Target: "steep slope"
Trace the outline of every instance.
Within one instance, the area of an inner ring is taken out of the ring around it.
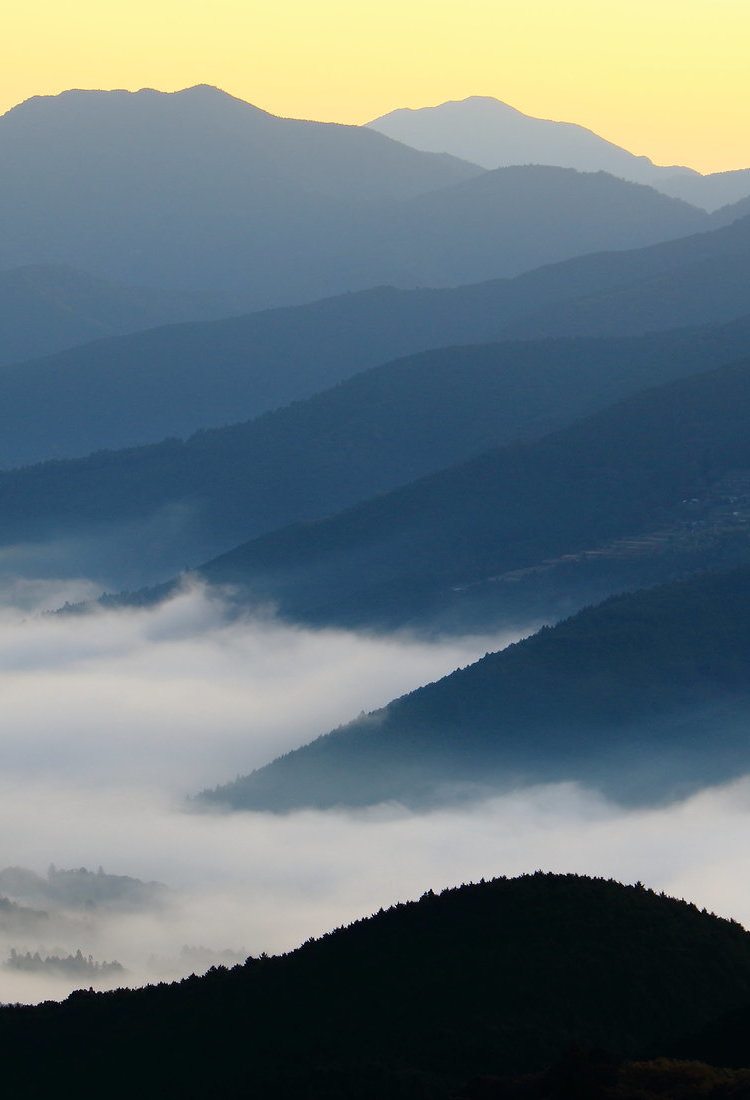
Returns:
[[[206,320],[246,312],[247,304],[239,297],[168,292],[133,286],[120,286],[68,267],[32,266],[0,272],[0,365],[49,354],[103,337],[119,335],[169,323]]]
[[[470,602],[475,585],[523,570],[540,570],[551,559],[599,550],[618,540],[659,530],[665,535],[634,561],[630,584],[646,583],[653,567],[663,579],[694,564],[713,561],[728,545],[732,552],[747,552],[748,518],[744,503],[735,517],[725,501],[735,493],[726,478],[750,469],[750,359],[641,393],[537,442],[501,448],[315,523],[296,525],[250,542],[204,566],[201,573],[213,582],[250,585],[255,597],[275,602],[284,614],[315,621],[398,625],[427,622],[445,612]],[[498,582],[481,589],[481,603],[491,602],[491,615],[502,618],[504,605],[513,606],[513,585]],[[604,593],[621,587],[617,554],[595,559]],[[744,481],[736,492],[744,501]]]
[[[488,169],[527,164],[552,165],[586,171],[605,171],[626,180],[649,185],[665,193],[711,211],[750,194],[750,170],[702,175],[689,168],[656,166],[646,156],[636,156],[579,125],[536,118],[525,114],[492,97],[473,96],[461,101],[451,101],[429,108],[396,110],[367,124],[371,128],[419,150],[452,154]]]
[[[0,1041],[9,1091],[33,1098],[73,1089],[83,1097],[101,1095],[103,1081],[110,1097],[146,1095],[165,1097],[238,1096],[333,1098],[443,1100],[472,1074],[540,1069],[559,1057],[573,1041],[603,1047],[617,1058],[649,1051],[746,1003],[750,994],[750,937],[740,926],[643,888],[598,879],[538,874],[511,880],[500,879],[424,896],[418,903],[402,904],[303,946],[285,957],[253,959],[229,972],[219,969],[174,985],[105,994],[78,992],[63,1003],[0,1011]]]
[[[232,783],[205,794],[205,798],[239,809],[286,811],[310,806],[363,805],[394,800],[418,806],[481,796],[539,782],[583,781],[630,802],[660,801],[744,773],[750,766],[750,747],[746,734],[750,711],[750,565],[738,569],[615,597],[393,702],[381,710],[362,717]]]
[[[538,437],[642,387],[717,365],[750,352],[750,318],[728,326],[626,340],[524,342],[442,349],[375,367],[314,397],[249,422],[143,448],[95,454],[84,459],[46,464],[0,474],[0,544],[9,545],[21,540],[94,536],[106,525],[131,525],[118,536],[121,552],[128,545],[149,580],[202,560],[244,540],[291,522],[325,516],[375,493],[389,490],[503,443]],[[154,517],[173,510],[170,537],[151,546],[142,537]]]
[[[536,270],[517,278],[442,290],[400,291],[384,287],[292,308],[272,310],[224,321],[174,326],[98,342],[44,359],[27,362],[0,370],[0,465],[7,466],[85,454],[96,449],[132,446],[248,418],[326,388],[366,368],[406,354],[440,346],[489,342],[516,331],[525,338],[536,334],[621,336],[681,326],[724,322],[745,314],[750,296],[750,217],[720,229],[645,249],[593,255]]]

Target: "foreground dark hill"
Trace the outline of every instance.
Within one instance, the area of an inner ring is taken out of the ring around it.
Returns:
[[[578,607],[594,595],[684,574],[686,570],[747,552],[750,527],[750,433],[750,359],[640,393],[539,441],[500,448],[317,522],[292,526],[253,541],[205,565],[200,572],[212,582],[248,586],[254,600],[268,600],[293,619],[387,627],[422,624],[451,617],[464,630],[476,614],[491,623],[510,616],[528,622],[531,614],[555,615],[556,600],[567,591]],[[528,594],[544,587],[551,572],[556,577],[552,602],[538,612]],[[622,568],[630,570],[628,583],[622,584]],[[518,581],[524,596],[518,612]],[[586,587],[593,576],[598,586]]]
[[[291,522],[323,516],[504,443],[538,437],[642,387],[750,353],[750,318],[725,327],[619,340],[522,342],[437,350],[376,367],[311,398],[249,422],[143,448],[96,454],[84,459],[46,464],[0,474],[0,543],[94,536],[110,525],[130,525],[117,536],[121,553],[127,543],[147,579],[201,560],[245,540]],[[152,548],[142,535],[157,516],[174,511],[169,540]]]
[[[378,363],[430,348],[498,340],[514,328],[525,338],[536,334],[622,336],[689,325],[722,323],[746,314],[750,293],[750,216],[721,229],[646,249],[594,255],[543,268],[514,279],[441,290],[402,291],[386,288],[209,323],[177,325],[99,342],[43,359],[23,363],[0,371],[0,465],[5,467],[150,442],[248,418],[319,391]]]
[[[443,1100],[477,1074],[540,1070],[561,1057],[572,1042],[604,1047],[615,1058],[652,1054],[750,1000],[750,937],[738,924],[720,919],[683,902],[609,881],[539,873],[512,880],[501,879],[423,896],[419,902],[396,906],[280,957],[253,959],[230,971],[219,969],[174,985],[105,994],[76,993],[63,1003],[0,1011],[0,1046],[8,1092],[34,1098],[56,1093],[86,1096],[233,1097],[386,1100]]]
[[[49,354],[104,337],[120,335],[163,324],[204,320],[245,312],[247,304],[237,297],[192,293],[179,293],[114,284],[68,267],[32,266],[0,272],[0,365]]]
[[[462,797],[475,797],[541,782],[582,781],[626,801],[652,802],[682,795],[698,786],[726,780],[750,770],[750,565],[613,598],[397,700],[203,797],[241,809],[285,811],[309,806],[364,805],[394,800],[412,805],[435,804]]]

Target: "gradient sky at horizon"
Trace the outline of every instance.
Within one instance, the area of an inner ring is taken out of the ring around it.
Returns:
[[[110,0],[105,6],[92,0],[30,0],[5,12],[0,71],[0,112],[33,95],[55,93],[71,87],[173,90],[198,83],[214,84],[275,114],[359,124],[401,106],[419,107],[473,95],[493,95],[530,114],[583,124],[610,140],[660,163],[682,163],[709,172],[750,166],[747,59],[750,42],[750,4],[745,0],[544,0],[523,4],[518,0],[348,0],[149,0]]]

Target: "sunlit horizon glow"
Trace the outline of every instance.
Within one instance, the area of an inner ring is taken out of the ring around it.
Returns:
[[[212,84],[273,113],[291,117],[360,124],[399,107],[422,107],[474,95],[494,96],[534,116],[579,123],[621,146],[663,164],[686,164],[706,173],[748,167],[747,54],[750,43],[750,6],[739,0],[573,0],[567,5],[541,0],[532,5],[491,0],[362,0],[356,5],[338,0],[217,0],[210,6],[198,0],[114,0],[104,7],[89,0],[71,0],[63,6],[47,0],[32,0],[5,13],[3,62],[0,72],[0,112],[32,96],[56,94],[69,88],[156,88],[166,92],[201,83]]]

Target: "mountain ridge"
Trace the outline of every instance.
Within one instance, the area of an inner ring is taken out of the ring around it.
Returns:
[[[643,387],[705,370],[750,352],[750,317],[727,326],[628,339],[602,340],[525,341],[440,349],[376,366],[316,395],[250,421],[142,447],[95,453],[84,459],[50,462],[0,474],[1,543],[96,538],[112,526],[117,532],[117,551],[141,562],[143,584],[293,521],[321,519],[378,492],[388,491],[504,444],[537,439]],[[152,552],[142,537],[158,516],[171,510],[175,514]],[[108,587],[118,584],[115,576],[104,580]],[[133,585],[128,576],[118,587]]]
[[[509,572],[537,567],[549,559],[580,555],[613,539],[633,537],[668,520],[678,529],[690,530],[689,498],[704,498],[708,515],[717,505],[721,482],[730,471],[750,469],[750,445],[745,424],[750,413],[750,360],[744,359],[728,366],[683,378],[628,397],[538,441],[502,447],[316,522],[290,526],[252,541],[206,564],[198,572],[212,583],[239,585],[294,619],[368,627],[423,626],[471,592],[473,586]],[[704,548],[689,537],[659,559],[667,581],[671,570],[693,567],[728,548],[742,554],[748,530],[745,521],[725,532],[720,520],[705,529],[717,537]],[[491,608],[501,621],[503,601],[513,593],[497,586]],[[647,571],[656,563],[647,555],[643,567]],[[620,587],[614,570],[610,583]]]
[[[397,357],[441,346],[481,343],[515,337],[624,336],[646,331],[725,322],[746,313],[750,287],[750,216],[735,223],[678,240],[633,251],[602,253],[545,266],[510,280],[496,280],[449,289],[404,291],[386,287],[228,319],[169,326],[86,345],[42,359],[4,367],[0,372],[0,468],[85,454],[101,448],[133,446],[251,417],[324,389],[367,368]]]
[[[540,783],[580,782],[628,804],[648,805],[681,798],[697,788],[738,777],[750,765],[750,753],[743,735],[750,712],[750,564],[736,569],[616,596],[387,704],[225,785],[202,793],[201,800],[231,809],[281,812],[394,802],[420,809],[491,796]]]
[[[649,185],[667,194],[690,201],[709,210],[714,210],[750,194],[750,169],[704,175],[684,166],[657,166],[646,156],[633,154],[579,124],[539,118],[525,113],[498,99],[486,96],[472,96],[462,100],[451,100],[432,107],[398,109],[367,123],[369,127],[421,150],[451,152],[489,169],[518,164],[551,164],[590,171],[602,169],[620,177]]]
[[[738,925],[635,884],[626,886],[608,880],[539,872],[513,879],[499,878],[423,895],[419,901],[400,904],[308,943],[285,956],[252,958],[242,967],[218,968],[176,984],[98,994],[81,990],[62,1003],[0,1009],[0,1040],[9,1088],[33,1099],[69,1085],[84,1097],[99,1095],[105,1080],[109,1096],[124,1097],[145,1089],[164,1098],[257,1095],[282,1100],[360,1097],[364,1100],[447,1100],[472,1075],[542,1070],[576,1044],[608,1050],[615,1059],[652,1056],[677,1045],[685,1034],[709,1026],[729,1012],[742,1010],[750,998],[750,936]],[[82,1033],[89,1039],[84,1053],[74,1038]]]
[[[7,166],[0,182],[0,269],[31,264],[67,264],[115,281],[184,290],[240,295],[257,309],[301,302],[389,282],[404,286],[451,285],[492,276],[513,275],[532,266],[598,248],[620,248],[662,240],[710,226],[707,214],[699,208],[620,180],[564,180],[556,175],[538,200],[524,202],[524,188],[495,179],[496,194],[455,191],[453,185],[486,175],[483,169],[447,155],[420,152],[368,128],[280,118],[214,90],[198,87],[176,93],[76,91],[35,100],[0,117],[0,155]],[[566,206],[580,192],[577,209],[558,219],[554,235],[534,229],[557,189]],[[475,224],[478,202],[485,204],[485,234]],[[504,219],[502,205],[509,194],[514,202]],[[535,168],[531,175],[548,178],[550,169]],[[446,191],[436,209],[433,195]]]

